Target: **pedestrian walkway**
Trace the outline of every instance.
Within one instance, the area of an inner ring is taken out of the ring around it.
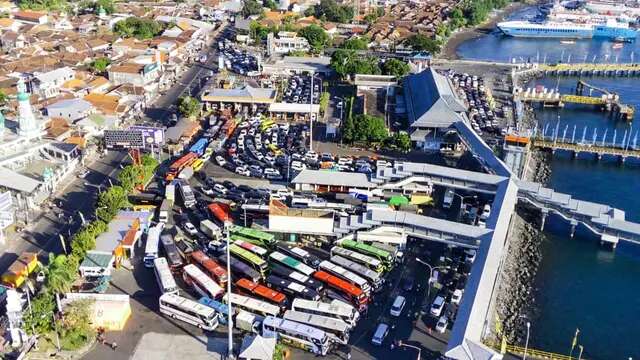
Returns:
[[[226,338],[215,338],[203,336],[197,336],[169,334],[157,333],[153,332],[143,335],[130,360],[145,360],[149,359],[160,360],[186,359],[191,360],[220,360],[227,351]]]

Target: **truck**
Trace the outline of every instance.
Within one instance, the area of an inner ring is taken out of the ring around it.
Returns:
[[[236,327],[240,330],[255,333],[260,333],[261,325],[264,319],[264,318],[258,315],[242,310],[240,310],[236,316],[235,323]]]
[[[2,284],[12,288],[19,288],[32,273],[37,269],[38,265],[37,254],[30,252],[24,252],[19,256],[1,276]]]
[[[167,185],[165,189],[165,200],[167,200],[171,202],[172,204],[175,203],[175,184],[173,183],[171,183]]]
[[[168,222],[170,214],[172,207],[172,202],[169,200],[165,198],[162,202],[158,213],[158,221],[166,224]]]
[[[454,196],[455,193],[454,193],[453,189],[447,189],[445,192],[443,200],[443,208],[445,209],[449,209],[451,206],[453,202]]]
[[[221,233],[220,227],[219,227],[214,223],[210,220],[207,219],[200,222],[200,230],[209,237],[214,240],[218,239],[220,237]]]
[[[223,224],[228,223],[232,223],[233,220],[230,214],[231,212],[230,206],[221,202],[214,202],[207,207],[212,214],[219,222]]]
[[[194,174],[194,172],[193,167],[189,166],[187,167],[186,167],[179,173],[178,178],[186,180],[189,180]]]

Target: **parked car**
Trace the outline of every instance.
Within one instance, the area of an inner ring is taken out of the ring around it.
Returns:
[[[431,306],[431,307],[430,311],[431,315],[438,317],[440,316],[445,306],[445,298],[442,296],[438,295],[434,300]]]
[[[388,325],[384,323],[380,323],[377,327],[375,331],[371,341],[373,345],[381,346],[383,343],[389,332],[389,327]]]
[[[391,308],[390,313],[392,316],[399,317],[401,314],[404,307],[406,303],[406,300],[404,296],[397,296],[394,301]]]
[[[441,316],[438,321],[435,328],[437,332],[442,333],[443,333],[446,331],[448,324],[448,320],[447,316]]]

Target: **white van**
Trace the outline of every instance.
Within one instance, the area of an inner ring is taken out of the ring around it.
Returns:
[[[405,297],[401,296],[397,296],[394,301],[390,311],[390,314],[397,317],[401,315],[403,309],[406,303],[406,301]]]
[[[372,344],[380,346],[382,345],[385,339],[389,332],[389,328],[388,324],[380,323],[376,329],[376,330],[371,340]]]

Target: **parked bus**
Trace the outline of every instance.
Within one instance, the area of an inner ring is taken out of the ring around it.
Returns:
[[[263,316],[277,316],[281,310],[278,306],[253,298],[241,295],[234,293],[229,294],[225,295],[224,299],[227,304],[230,300],[233,308],[236,312],[238,309],[257,314]]]
[[[346,323],[351,327],[355,327],[360,317],[360,314],[355,307],[342,301],[336,300],[329,302],[311,301],[303,299],[294,299],[292,303],[291,310],[329,317],[338,319]]]
[[[307,325],[271,316],[267,316],[263,322],[263,328],[262,335],[266,337],[276,337],[283,343],[306,350],[320,356],[326,356],[330,346],[329,337],[324,331]]]
[[[178,159],[171,164],[166,174],[165,179],[166,181],[170,181],[176,178],[179,173],[186,167],[192,164],[198,157],[196,153],[189,152]]]
[[[380,290],[384,283],[384,279],[381,274],[377,272],[372,270],[366,266],[355,262],[343,257],[338,255],[331,256],[331,262],[341,266],[345,268],[350,271],[359,275],[371,283],[375,291]]]
[[[186,208],[190,208],[196,205],[196,200],[193,191],[186,181],[184,181],[184,180],[180,182],[179,188],[181,196],[182,196],[183,204]]]
[[[271,269],[271,273],[286,279],[297,282],[319,293],[325,288],[322,283],[318,281],[291,269],[277,264],[271,264],[270,269]]]
[[[219,221],[222,225],[229,224],[233,223],[233,219],[230,214],[231,212],[229,205],[219,202],[215,202],[208,205],[208,209],[218,222]]]
[[[213,279],[219,283],[222,287],[226,286],[228,279],[228,275],[225,269],[212,259],[208,256],[201,250],[198,250],[191,253],[191,259],[192,263],[196,264],[208,275]]]
[[[364,310],[366,307],[368,302],[368,298],[364,292],[358,287],[350,283],[324,271],[318,271],[313,274],[313,277],[325,283],[327,287],[332,289],[337,292],[340,297],[346,299],[350,303],[357,307],[359,311]]]
[[[261,122],[260,127],[261,131],[264,131],[276,123],[272,120],[263,120],[265,121]]]
[[[170,268],[175,271],[184,265],[184,263],[180,255],[177,247],[175,243],[172,235],[168,234],[163,234],[159,237]]]
[[[211,308],[189,299],[173,294],[168,293],[162,295],[159,299],[160,312],[172,318],[178,319],[196,326],[204,330],[211,331],[215,330],[218,325],[218,317],[214,309]]]
[[[315,271],[314,269],[289,256],[287,256],[279,252],[275,251],[270,254],[270,258],[276,262],[291,268],[307,276],[311,276]]]
[[[225,304],[207,297],[201,297],[198,301],[199,303],[212,308],[216,311],[219,315],[218,319],[221,324],[226,325],[228,322],[228,306]]]
[[[375,258],[338,246],[334,246],[331,250],[331,255],[333,256],[338,255],[353,261],[364,265],[376,272],[381,273],[385,271],[384,265],[381,261]]]
[[[159,256],[159,243],[160,237],[164,224],[160,223],[155,226],[150,228],[147,233],[147,238],[145,248],[145,254],[143,260],[144,266],[151,269],[154,265],[153,261]]]
[[[334,338],[339,344],[348,344],[349,337],[349,333],[351,329],[350,325],[343,321],[335,318],[301,312],[290,310],[286,310],[282,318],[289,320],[308,325],[324,331]]]
[[[340,266],[329,261],[322,261],[320,264],[320,269],[339,277],[348,282],[353,284],[357,286],[364,292],[369,295],[371,291],[371,287],[367,280],[348,270]]]
[[[261,274],[255,270],[250,266],[239,260],[234,258],[235,257],[230,257],[230,266],[232,274],[236,276],[241,277],[247,278],[254,282],[259,282],[262,278]],[[226,255],[221,255],[215,259],[219,261],[217,263],[226,265],[227,261]]]
[[[230,231],[231,235],[238,235],[247,241],[260,246],[269,248],[274,245],[275,241],[275,236],[274,234],[254,229],[244,227],[240,226],[233,226]]]
[[[209,142],[207,138],[201,138],[195,142],[189,149],[189,152],[194,153],[198,156],[198,157],[203,155],[206,148],[207,148],[208,142]]]
[[[243,279],[238,280],[235,284],[239,291],[239,292],[266,300],[277,305],[284,310],[288,302],[285,295],[279,292],[262,285],[243,278]]]
[[[321,261],[317,256],[311,254],[307,251],[299,247],[289,244],[283,242],[279,242],[276,248],[279,252],[292,257],[301,261],[305,264],[317,269]]]
[[[394,264],[394,259],[391,253],[375,247],[364,243],[351,240],[343,240],[338,244],[343,247],[375,258],[381,260],[388,269]]]
[[[265,281],[268,287],[274,288],[294,298],[301,298],[311,300],[320,300],[320,295],[316,291],[309,289],[302,285],[298,283],[284,279],[280,277],[273,275],[269,275]]]
[[[267,250],[257,245],[255,245],[247,241],[246,241],[239,239],[234,241],[234,244],[246,250],[247,250],[263,259],[265,258],[268,252]]]
[[[241,259],[253,267],[258,271],[264,276],[268,268],[268,263],[257,255],[235,244],[232,244],[228,247],[231,254]]]
[[[219,285],[193,264],[188,264],[183,269],[183,280],[199,294],[213,299],[217,299],[223,295],[225,291]]]
[[[154,270],[157,282],[160,290],[162,294],[170,293],[179,294],[179,289],[172,274],[167,261],[164,257],[160,257],[153,260],[154,266]]]

